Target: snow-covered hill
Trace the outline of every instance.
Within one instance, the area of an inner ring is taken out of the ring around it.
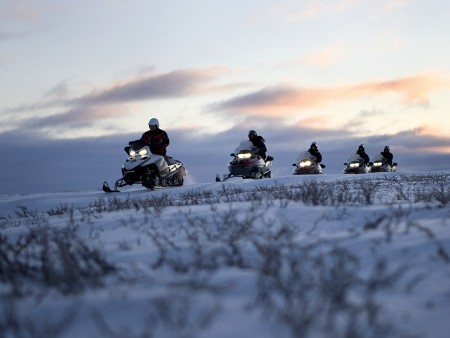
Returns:
[[[207,183],[150,191],[137,186],[125,188],[119,194],[106,194],[99,191],[19,195],[0,195],[0,337],[303,337],[416,337],[445,338],[450,330],[450,172],[369,174],[357,176],[341,175],[291,176],[261,180],[236,180],[223,183]]]

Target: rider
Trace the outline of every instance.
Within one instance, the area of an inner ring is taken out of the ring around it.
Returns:
[[[368,155],[366,154],[364,145],[362,143],[361,145],[359,145],[357,152],[356,150],[356,154],[357,154],[364,160],[364,164],[367,165],[369,164],[370,160]]]
[[[390,151],[389,145],[388,147],[387,144],[384,148],[383,152],[380,153],[384,158],[389,165],[392,166],[393,162],[393,155]]]
[[[257,135],[256,131],[254,130],[250,130],[248,133],[248,135],[249,139],[256,148],[258,148],[258,155],[264,160],[266,159],[266,155],[267,149],[264,142],[265,142],[265,139],[261,136]]]
[[[318,145],[316,142],[312,142],[309,149],[307,150],[311,155],[315,157],[315,160],[318,165],[322,160],[322,156],[319,150]]]
[[[142,134],[141,140],[147,144],[148,144],[152,153],[157,155],[166,156],[166,148],[170,142],[169,138],[166,132],[159,128],[159,121],[155,118],[151,118],[148,123],[149,129],[151,129]]]

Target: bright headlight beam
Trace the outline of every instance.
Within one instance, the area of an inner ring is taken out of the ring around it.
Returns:
[[[139,155],[142,157],[148,154],[147,148],[143,148],[139,150]]]
[[[238,158],[243,159],[250,158],[251,156],[251,154],[249,153],[241,153],[237,155]]]
[[[301,161],[300,163],[300,167],[304,167],[309,166],[313,163],[309,160],[304,160],[306,161]]]

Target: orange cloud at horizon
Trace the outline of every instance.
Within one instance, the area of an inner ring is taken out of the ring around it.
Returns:
[[[414,129],[413,132],[415,135],[422,136],[433,136],[438,137],[449,138],[449,137],[448,133],[441,129],[425,125],[419,127]]]
[[[333,129],[337,126],[335,126],[332,118],[328,115],[321,115],[317,116],[313,116],[300,120],[296,125],[299,127],[304,128],[306,127],[310,129],[318,129],[322,130],[327,129]]]
[[[450,154],[450,146],[443,145],[441,146],[432,145],[430,146],[425,146],[415,147],[411,150],[407,152],[411,153],[415,153],[419,152],[428,153],[433,153]]]
[[[280,113],[294,113],[304,109],[323,106],[336,101],[365,99],[369,97],[375,97],[393,93],[402,97],[403,102],[407,105],[422,105],[428,101],[430,93],[441,90],[446,89],[450,87],[450,81],[438,74],[430,72],[414,76],[386,81],[369,81],[354,85],[327,87],[319,87],[300,89],[281,85],[263,89],[257,92],[237,97],[226,102],[222,106],[222,108],[235,110],[252,115],[279,116]]]

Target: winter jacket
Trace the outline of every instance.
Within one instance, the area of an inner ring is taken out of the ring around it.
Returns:
[[[315,157],[316,161],[316,163],[321,163],[322,159],[322,157],[321,153],[317,150],[311,149],[312,148],[308,149],[308,151],[311,155]]]
[[[166,132],[161,129],[157,128],[154,130],[149,130],[144,133],[141,138],[142,141],[149,145],[150,149],[152,153],[164,156],[166,155],[166,147],[169,145],[170,141]]]
[[[393,154],[388,151],[388,152],[383,151],[383,152],[380,153],[386,160],[389,165],[392,166],[393,160]]]
[[[262,159],[266,159],[266,155],[267,149],[264,142],[265,142],[265,139],[262,137],[258,135],[251,138],[249,138],[249,139],[256,148],[258,148],[258,155],[261,156]]]
[[[363,158],[365,166],[366,165],[368,165],[370,161],[369,156],[364,152],[366,151],[360,150],[359,150],[355,153],[357,154],[362,158]]]

